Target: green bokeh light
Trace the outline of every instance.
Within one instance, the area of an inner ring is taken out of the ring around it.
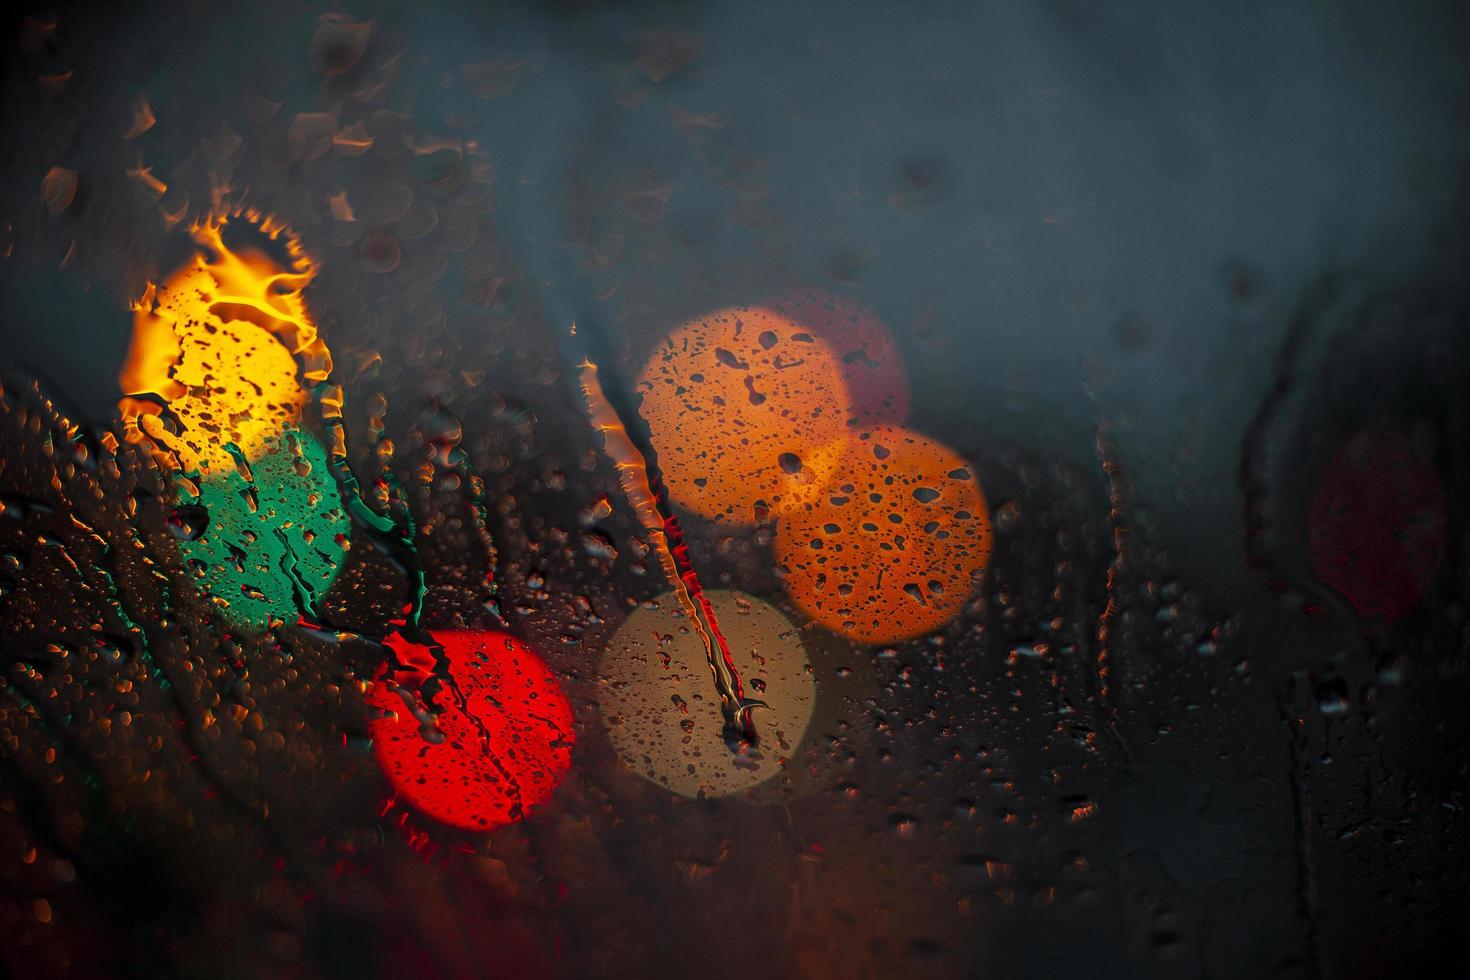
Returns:
[[[274,619],[292,623],[302,611],[311,615],[340,572],[351,528],[323,448],[309,433],[289,429],[267,440],[264,454],[258,459],[201,482],[198,501],[180,500],[204,507],[209,524],[197,539],[178,542],[186,569],[198,588],[214,600],[228,620],[239,629],[257,631],[268,628]]]

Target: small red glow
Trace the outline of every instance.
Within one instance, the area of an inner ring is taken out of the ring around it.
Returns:
[[[552,672],[531,649],[507,633],[488,631],[439,631],[432,634],[448,662],[448,679],[427,696],[422,689],[434,665],[434,650],[395,634],[385,641],[406,668],[391,675],[385,665],[367,694],[368,703],[383,714],[369,722],[378,761],[398,795],[419,811],[449,825],[481,831],[523,819],[530,810],[547,802],[569,769],[574,740],[571,709]]]
[[[890,331],[875,314],[851,301],[819,289],[796,289],[768,302],[764,306],[807,328],[828,347],[838,359],[851,404],[851,420],[854,425],[863,426],[882,423],[901,424],[907,420],[911,403],[907,374],[898,346]]]
[[[1393,622],[1412,608],[1437,573],[1446,543],[1447,518],[1444,488],[1433,462],[1418,455],[1406,435],[1384,430],[1357,433],[1339,450],[1320,475],[1309,513],[1309,543],[1313,569],[1320,580],[1346,596],[1361,617]]]

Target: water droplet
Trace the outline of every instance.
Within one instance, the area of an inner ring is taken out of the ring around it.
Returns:
[[[198,540],[207,530],[209,523],[208,513],[205,507],[195,504],[177,506],[171,510],[166,520],[165,525],[171,535],[181,540],[190,541]]]

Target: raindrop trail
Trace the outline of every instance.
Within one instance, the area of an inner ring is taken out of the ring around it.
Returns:
[[[498,562],[498,552],[493,536],[490,531],[485,480],[473,467],[469,453],[461,447],[456,447],[448,456],[451,465],[467,487],[467,503],[471,516],[472,526],[480,542],[486,562],[486,570],[484,579],[485,597],[482,604],[503,624],[504,620],[499,603],[499,591],[496,573]]]
[[[337,482],[341,496],[350,513],[364,530],[384,543],[393,559],[408,576],[411,592],[401,631],[409,641],[427,647],[436,665],[430,675],[415,686],[426,705],[433,705],[439,689],[447,690],[457,707],[473,719],[467,700],[452,673],[448,655],[421,623],[427,589],[426,576],[416,543],[416,526],[407,502],[385,465],[382,476],[393,491],[389,503],[396,503],[397,518],[381,515],[368,504],[349,462],[344,421],[342,414],[344,398],[341,386],[325,379],[315,388],[323,423],[331,437],[327,447],[329,466]],[[394,673],[413,673],[384,641],[383,646],[389,651],[390,667]],[[488,746],[489,736],[479,725],[482,741]],[[379,440],[383,438],[382,430],[378,429]]]
[[[674,512],[650,441],[636,412],[619,412],[604,392],[595,362],[584,356],[578,365],[582,390],[592,422],[605,439],[605,451],[615,463],[624,492],[642,524],[655,543],[668,578],[674,583],[679,600],[705,647],[724,718],[725,741],[735,751],[759,745],[751,708],[767,706],[762,702],[744,697],[742,681],[689,555],[682,528]]]
[[[1295,706],[1300,675],[1294,674],[1277,687],[1278,715],[1288,732],[1291,800],[1294,817],[1293,836],[1293,850],[1296,861],[1296,889],[1298,914],[1306,921],[1311,952],[1310,975],[1313,980],[1320,980],[1323,976],[1321,942],[1319,921],[1320,904],[1312,842],[1312,807],[1305,772],[1305,755],[1307,740],[1305,719]]]
[[[458,476],[469,515],[471,527],[477,537],[486,566],[482,582],[484,589],[480,604],[503,627],[506,623],[499,604],[499,590],[496,575],[498,564],[498,550],[491,532],[485,480],[474,467],[469,451],[462,444],[462,428],[458,419],[441,407],[436,398],[433,403],[434,410],[452,421],[453,436],[425,439],[424,465],[429,468],[429,475],[421,480],[426,489],[436,481],[436,469],[442,465]],[[382,419],[374,419],[374,425],[381,428]]]
[[[1111,638],[1113,622],[1118,612],[1117,594],[1118,582],[1126,561],[1128,531],[1124,518],[1126,491],[1126,477],[1109,437],[1111,425],[1105,418],[1098,427],[1095,444],[1097,456],[1108,483],[1109,509],[1108,521],[1112,539],[1112,556],[1105,577],[1105,606],[1099,616],[1096,637],[1096,660],[1100,702],[1105,708],[1110,706],[1112,672]]]
[[[1309,289],[1294,311],[1274,364],[1272,385],[1242,437],[1237,477],[1244,498],[1245,550],[1248,567],[1266,569],[1276,575],[1283,574],[1268,552],[1266,539],[1271,528],[1269,472],[1271,442],[1281,413],[1292,398],[1301,379],[1302,365],[1319,323],[1338,298],[1339,286],[1333,278],[1326,278]]]
[[[1096,435],[1095,447],[1097,456],[1107,481],[1109,505],[1108,524],[1111,531],[1111,557],[1105,576],[1105,606],[1099,615],[1096,636],[1096,658],[1099,707],[1106,713],[1108,733],[1127,761],[1131,764],[1133,754],[1122,732],[1118,706],[1111,697],[1116,669],[1112,649],[1112,633],[1119,610],[1118,598],[1120,581],[1127,565],[1129,534],[1126,512],[1130,497],[1128,479],[1110,437],[1112,422],[1105,418],[1100,422]]]
[[[396,517],[383,516],[369,505],[349,461],[343,412],[344,394],[341,385],[324,379],[315,386],[314,393],[320,409],[321,421],[329,436],[326,445],[329,469],[336,480],[340,494],[349,514],[366,532],[384,544],[388,553],[408,577],[412,596],[407,613],[407,625],[415,631],[419,629],[426,592],[426,577],[415,542],[415,524],[406,501],[400,493],[394,493],[390,502],[398,502]],[[380,479],[386,481],[391,489],[398,490],[385,461]],[[380,445],[384,436],[379,432]]]
[[[432,715],[440,691],[447,692],[453,704],[475,728],[483,750],[510,785],[515,799],[520,800],[520,786],[491,750],[492,737],[481,719],[470,708],[469,701],[454,675],[446,650],[421,623],[427,590],[426,574],[416,544],[416,525],[406,499],[387,465],[387,456],[381,451],[386,439],[386,428],[381,417],[374,418],[371,428],[379,444],[377,454],[383,469],[379,479],[386,481],[391,491],[390,503],[396,503],[396,518],[380,514],[368,504],[349,462],[343,411],[344,399],[342,387],[326,378],[315,386],[323,424],[331,434],[327,458],[345,505],[364,530],[386,544],[390,554],[409,579],[412,597],[405,610],[405,619],[398,622],[400,634],[409,642],[426,648],[435,665],[425,678],[382,637],[373,637],[387,653],[390,677],[405,677],[408,696],[415,693]],[[483,536],[489,548],[494,549],[487,529]]]

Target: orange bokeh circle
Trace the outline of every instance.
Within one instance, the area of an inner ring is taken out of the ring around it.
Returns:
[[[435,665],[432,649],[395,634],[385,640],[405,669],[390,676],[385,666],[365,696],[380,715],[368,721],[376,756],[396,794],[424,814],[450,825],[472,830],[486,830],[523,819],[530,810],[547,802],[570,768],[574,739],[571,708],[553,673],[531,649],[507,633],[490,630],[453,630],[432,632],[447,659],[450,679],[432,697],[434,711],[425,706],[421,685]]]
[[[648,424],[669,495],[681,507],[708,519],[751,524],[763,520],[762,508],[777,512],[803,499],[828,479],[841,453],[836,444],[845,433],[850,406],[839,358],[810,329],[768,309],[739,307],[722,310],[682,324],[660,343],[639,374],[637,388],[642,397],[641,413]]]
[[[987,564],[993,538],[985,500],[973,469],[949,448],[925,436],[899,427],[876,425],[855,434],[848,440],[834,479],[811,499],[782,514],[776,528],[775,550],[788,593],[797,606],[819,624],[848,638],[872,644],[895,642],[931,632],[955,616],[969,599],[973,575]]]

